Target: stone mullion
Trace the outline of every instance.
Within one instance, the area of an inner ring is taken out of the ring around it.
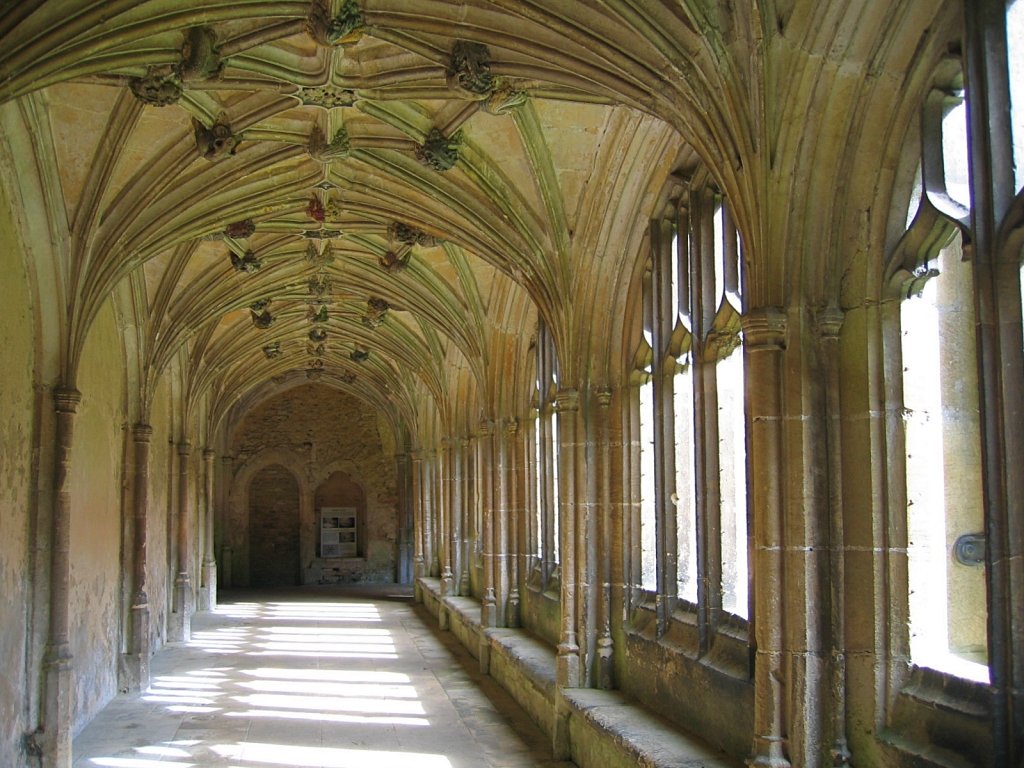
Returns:
[[[177,565],[174,589],[174,610],[170,618],[168,636],[168,640],[184,642],[190,640],[190,625],[193,603],[191,578],[189,573],[191,529],[189,514],[189,457],[191,453],[191,445],[184,441],[178,444],[179,474],[177,537]]]
[[[576,422],[579,410],[579,393],[575,390],[561,390],[557,396],[559,484],[557,491],[559,496],[561,571],[561,621],[560,640],[557,651],[556,680],[558,685],[565,688],[581,687],[582,682],[580,651],[577,635],[577,564],[576,509],[577,503],[575,483],[576,476],[577,428]]]
[[[230,543],[228,517],[230,486],[233,474],[233,460],[231,456],[224,455],[221,460],[220,479],[217,510],[217,526],[214,531],[219,530],[221,534],[220,545],[220,552],[221,556],[218,577],[219,584],[226,588],[233,587],[233,549]]]
[[[440,572],[440,561],[437,549],[437,538],[436,534],[438,523],[439,505],[437,499],[437,490],[438,486],[436,476],[439,465],[439,458],[437,452],[432,452],[425,455],[422,465],[422,489],[423,549],[424,553],[423,576],[428,577],[438,576]]]
[[[471,537],[473,530],[473,503],[475,489],[472,483],[473,462],[470,448],[472,442],[467,438],[463,438],[459,441],[458,462],[458,473],[461,496],[458,507],[459,513],[459,565],[458,594],[464,596],[472,595],[472,584],[470,574],[472,559],[473,542]]]
[[[440,483],[439,514],[439,545],[441,574],[441,595],[453,595],[454,577],[452,554],[452,547],[455,537],[452,510],[455,495],[453,479],[455,460],[450,439],[442,442],[441,470],[439,474]]]
[[[596,672],[597,615],[599,579],[598,548],[598,518],[599,512],[597,471],[600,433],[595,415],[595,397],[590,397],[581,413],[583,420],[577,427],[577,438],[574,442],[575,472],[573,486],[576,493],[575,515],[577,619],[577,634],[581,651],[581,687],[592,687]]]
[[[518,627],[520,623],[519,609],[525,584],[522,583],[526,573],[528,536],[526,530],[526,524],[529,517],[529,510],[526,504],[526,484],[523,469],[527,464],[523,461],[524,435],[517,420],[513,419],[506,424],[505,431],[508,441],[509,509],[512,516],[512,526],[509,556],[509,595],[507,619],[506,624],[510,627]]]
[[[518,422],[513,419],[506,422],[504,432],[499,436],[500,464],[500,483],[499,488],[501,513],[499,517],[499,542],[500,562],[498,572],[500,577],[499,592],[507,597],[503,602],[505,607],[502,626],[515,627],[519,626],[519,613],[520,595],[518,585],[519,580],[520,534],[521,521],[524,515],[520,502],[520,481],[517,457],[519,429]]]
[[[121,685],[133,692],[147,689],[149,682],[150,633],[150,610],[147,591],[147,562],[149,469],[150,461],[150,442],[153,432],[151,425],[141,423],[134,425],[132,432],[134,447],[133,504],[133,560],[131,595],[131,632],[126,662],[127,679]]]
[[[1013,172],[1013,129],[1010,109],[1010,91],[1005,0],[980,0],[964,4],[964,58],[969,111],[971,212],[982,446],[982,463],[985,518],[988,637],[988,662],[993,703],[993,765],[1019,765],[1024,754],[1024,654],[1024,480],[1019,469],[1024,463],[1024,362],[1022,358],[1019,245],[1006,247],[1006,230],[1017,190]]]
[[[756,648],[754,671],[754,736],[750,765],[774,768],[788,768],[790,763],[785,754],[785,681],[788,677],[785,662],[783,526],[783,413],[782,390],[783,350],[786,327],[785,316],[778,310],[765,308],[749,311],[743,320],[749,370],[746,395],[749,409],[750,437],[749,471],[753,526],[753,631]]]
[[[477,474],[478,504],[482,504],[482,531],[477,532],[482,542],[483,576],[483,598],[481,604],[481,622],[484,627],[498,626],[495,570],[496,566],[495,515],[501,514],[502,510],[495,510],[493,501],[495,496],[493,485],[496,476],[493,451],[494,422],[485,419],[480,425],[476,466]]]
[[[217,570],[214,543],[215,530],[214,489],[214,466],[215,452],[211,449],[205,449],[203,453],[205,483],[204,488],[205,525],[204,546],[204,556],[202,566],[202,588],[200,592],[200,610],[216,610]]]
[[[847,691],[845,600],[846,585],[842,482],[842,435],[839,353],[839,334],[844,314],[837,307],[822,311],[818,318],[818,328],[824,377],[827,481],[828,487],[829,616],[828,620],[830,643],[829,685],[831,704],[831,766],[845,766],[850,764],[850,754],[846,733],[846,707]]]
[[[71,498],[69,486],[74,428],[74,417],[81,400],[81,393],[72,388],[59,388],[53,394],[56,411],[54,485],[50,562],[49,638],[44,660],[45,686],[41,724],[44,768],[68,768],[71,764],[73,682],[72,677],[72,656],[69,643]]]
[[[597,467],[596,472],[600,479],[598,488],[596,532],[597,554],[595,565],[596,582],[598,586],[595,605],[597,627],[596,650],[596,686],[603,689],[614,688],[614,646],[611,630],[611,605],[612,551],[615,541],[612,517],[611,483],[612,465],[612,441],[610,423],[611,390],[606,389],[596,392]]]
[[[424,568],[424,541],[426,526],[424,515],[424,494],[423,461],[422,454],[418,451],[414,451],[411,455],[411,470],[413,521],[414,549],[413,554],[413,576],[414,582],[425,575]]]

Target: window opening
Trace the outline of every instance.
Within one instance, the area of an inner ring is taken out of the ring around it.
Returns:
[[[640,412],[641,536],[641,585],[644,590],[657,591],[657,563],[658,559],[656,529],[655,467],[653,383],[649,380],[640,386]]]
[[[1012,125],[1015,181],[1018,190],[1024,189],[1024,0],[1016,0],[1009,3],[1006,18],[1008,62],[1010,89],[1011,127]]]

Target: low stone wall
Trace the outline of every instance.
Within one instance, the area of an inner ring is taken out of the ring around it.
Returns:
[[[555,673],[556,652],[554,648],[520,630],[484,628],[480,625],[480,603],[470,597],[441,596],[439,579],[421,577],[417,582],[416,596],[442,629],[449,630],[481,664],[481,668],[499,683],[552,741],[557,757],[570,757],[581,768],[737,768],[743,764],[709,746],[701,739],[684,733],[619,692],[590,689],[557,689]]]

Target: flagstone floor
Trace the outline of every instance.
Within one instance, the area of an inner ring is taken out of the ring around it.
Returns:
[[[191,642],[165,646],[152,659],[150,688],[142,694],[117,696],[73,742],[73,768],[157,768],[298,766],[302,768],[506,768],[571,768],[572,763],[551,760],[550,744],[520,708],[493,681],[479,673],[475,662],[453,639],[425,622],[412,602],[409,587],[394,586],[344,589],[312,588],[270,592],[236,592],[221,596],[217,611],[194,614]]]

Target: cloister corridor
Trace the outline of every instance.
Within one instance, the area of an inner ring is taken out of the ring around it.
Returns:
[[[573,765],[551,759],[550,743],[496,682],[479,673],[477,662],[448,635],[427,622],[412,601],[410,586],[378,585],[371,587],[222,592],[217,610],[194,614],[190,642],[167,645],[153,656],[150,689],[140,694],[117,696],[73,741],[73,768],[129,768],[213,766],[300,766],[304,768],[459,768]]]

